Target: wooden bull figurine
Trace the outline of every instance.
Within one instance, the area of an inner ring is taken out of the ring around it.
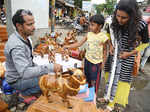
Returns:
[[[77,95],[79,90],[80,90],[80,85],[82,85],[86,83],[86,80],[84,75],[82,71],[78,69],[70,69],[69,72],[71,74],[65,74],[64,76],[60,74],[50,75],[48,74],[41,77],[39,81],[39,85],[42,91],[44,97],[45,95],[46,99],[49,103],[54,101],[52,101],[48,98],[51,94],[56,93],[61,97],[62,97],[63,101],[67,103],[67,107],[72,107],[68,99],[67,100],[67,95],[71,96],[75,96]]]

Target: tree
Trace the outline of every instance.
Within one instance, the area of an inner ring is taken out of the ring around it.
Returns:
[[[96,6],[97,13],[102,13],[103,12],[109,15],[111,15],[113,13],[114,7],[115,6],[117,1],[115,0],[106,0],[106,3],[105,4],[101,4]]]
[[[82,1],[84,0],[74,0],[74,5],[78,7],[82,8]]]
[[[147,0],[147,4],[149,5],[150,4],[150,0]]]

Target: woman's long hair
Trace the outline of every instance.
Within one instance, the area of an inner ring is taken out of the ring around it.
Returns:
[[[137,3],[136,0],[120,0],[120,1],[116,7],[115,11],[114,12],[112,23],[111,25],[114,32],[114,33],[118,33],[121,28],[123,27],[123,29],[126,29],[128,31],[129,35],[129,44],[132,45],[133,45],[133,42],[135,42],[138,29],[137,31],[137,29],[139,20],[141,19],[141,11],[140,11]],[[129,15],[129,19],[127,24],[122,26],[120,26],[116,18],[116,14],[117,10],[120,10],[125,12]],[[116,36],[114,37],[118,38],[120,37]]]

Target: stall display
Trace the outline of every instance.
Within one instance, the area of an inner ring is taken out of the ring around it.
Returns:
[[[62,58],[67,61],[69,57],[69,56],[77,59],[82,60],[84,58],[85,52],[86,51],[81,51],[77,48],[69,49],[63,49],[63,46],[66,45],[72,44],[76,42],[77,42],[76,35],[76,30],[72,30],[68,32],[66,37],[64,38],[64,42],[62,43],[58,43],[57,44],[56,39],[59,38],[62,33],[60,33],[56,32],[55,35],[50,34],[46,34],[44,37],[40,38],[41,43],[35,48],[34,52],[35,52],[41,55],[42,58],[45,55],[43,54],[48,54],[49,56],[49,61],[54,63],[55,61],[55,59],[54,58],[56,53],[58,53],[62,54]]]
[[[76,35],[77,37],[77,33],[76,30],[73,30],[69,32],[68,31],[67,35],[64,40],[64,45],[67,45],[72,44],[76,42],[77,42]]]
[[[79,98],[75,97],[68,97],[68,99],[73,107],[69,109],[64,106],[64,102],[61,100],[60,100],[61,98],[54,94],[51,98],[55,99],[53,100],[55,101],[51,103],[47,103],[44,96],[40,96],[40,98],[35,102],[31,105],[29,107],[26,112],[105,112],[101,109],[97,109],[95,104],[94,104],[90,102],[86,102]]]
[[[78,93],[80,89],[80,85],[82,85],[86,83],[86,80],[82,70],[73,68],[69,68],[67,73],[63,74],[58,73],[54,74],[48,74],[41,77],[39,83],[41,89],[43,94],[38,99],[38,100],[31,105],[29,107],[27,111],[28,112],[103,112],[102,110],[98,109],[97,109],[95,104],[90,102],[86,102],[76,96]]]
[[[3,101],[0,99],[0,106],[1,104],[0,108],[0,112],[10,112],[8,109],[8,104],[7,104]]]
[[[79,92],[81,85],[87,84],[86,83],[86,79],[84,74],[83,71],[82,61],[78,59],[80,58],[79,57],[73,58],[71,53],[72,51],[76,51],[78,49],[63,49],[63,45],[71,44],[78,41],[75,38],[75,31],[70,31],[72,32],[68,32],[68,36],[64,39],[64,43],[62,44],[57,43],[55,39],[48,35],[42,39],[42,43],[33,51],[41,55],[38,55],[34,56],[33,60],[36,64],[40,65],[45,64],[50,62],[55,63],[62,65],[63,69],[62,73],[50,73],[45,75],[40,78],[39,83],[40,89],[41,87],[42,94],[33,104],[29,106],[27,112],[104,112],[101,110],[96,108],[96,105],[92,102],[87,102],[77,96]],[[53,56],[53,62],[50,58],[52,58]],[[66,59],[65,56],[69,56]],[[55,54],[49,54],[51,53],[49,52],[53,53]]]
[[[83,73],[80,69],[69,69],[68,73],[63,75],[61,73],[57,73],[53,75],[47,74],[49,75],[45,75],[40,78],[39,85],[41,89],[43,94],[46,98],[48,102],[53,102],[52,98],[47,97],[52,95],[51,94],[57,93],[57,94],[63,98],[64,103],[65,105],[65,101],[67,103],[67,107],[71,107],[69,100],[67,98],[68,94],[70,96],[75,96],[77,95],[79,90],[80,90],[80,85],[82,85],[86,83],[85,75]]]
[[[45,38],[44,36],[42,40],[43,42],[44,43],[40,43],[34,51],[34,52],[38,53],[41,57],[44,57],[45,53],[46,55],[47,53],[49,62],[54,63],[55,63],[55,55],[56,53],[60,53],[62,57],[62,59],[67,61],[69,57],[69,53],[68,50],[64,50],[62,47],[62,45],[61,45],[56,42],[56,38],[61,35],[57,33],[56,34],[58,35],[53,36],[53,37],[49,35],[45,35]]]

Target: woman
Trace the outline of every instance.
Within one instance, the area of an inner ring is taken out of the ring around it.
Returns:
[[[108,79],[106,85],[106,89],[104,97],[105,98],[97,99],[102,102],[106,101],[110,101],[109,102],[106,109],[105,108],[105,112],[110,112],[115,109],[120,111],[120,110],[125,108],[128,103],[128,98],[130,90],[132,79],[132,74],[134,62],[135,54],[136,56],[137,52],[143,49],[148,46],[148,40],[149,42],[148,35],[148,29],[147,25],[141,18],[141,14],[137,4],[136,0],[120,0],[114,12],[114,13],[111,25],[111,31],[112,29],[114,36],[113,34],[114,39],[112,39],[112,44],[114,49],[113,52],[111,51],[106,64],[105,67],[106,74],[108,75]],[[115,108],[116,106],[114,105],[118,104],[120,108]],[[140,41],[144,44],[139,45]]]

